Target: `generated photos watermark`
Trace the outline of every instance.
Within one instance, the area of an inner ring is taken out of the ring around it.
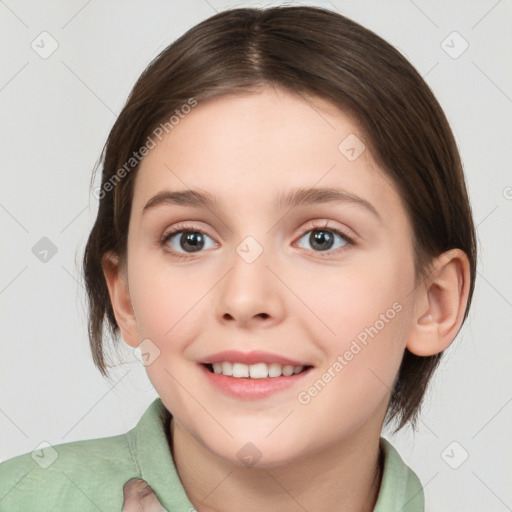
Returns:
[[[106,181],[101,186],[96,188],[93,193],[94,197],[100,200],[104,198],[107,193],[112,191],[119,182],[138,166],[144,157],[148,154],[150,150],[156,147],[157,141],[161,141],[165,135],[170,133],[191,111],[198,103],[195,98],[190,98],[189,100],[174,111],[167,121],[158,125],[147,138],[144,144],[138,150],[133,152],[131,157]]]
[[[336,359],[326,370],[319,379],[316,380],[309,388],[298,393],[297,398],[300,404],[306,405],[324,389],[362,350],[368,346],[369,341],[377,336],[396,315],[402,311],[403,307],[399,302],[394,302],[391,308],[387,309],[385,313],[380,314],[378,319],[371,326],[364,329],[352,340],[349,348],[342,354],[338,355]]]

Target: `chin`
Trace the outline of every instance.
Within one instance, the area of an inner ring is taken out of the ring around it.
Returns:
[[[259,469],[268,469],[287,465],[308,454],[306,450],[300,448],[300,441],[292,438],[289,435],[286,440],[276,435],[275,439],[266,438],[261,434],[257,437],[243,436],[232,439],[222,445],[216,443],[207,447],[214,455],[223,459],[227,462],[238,466]]]

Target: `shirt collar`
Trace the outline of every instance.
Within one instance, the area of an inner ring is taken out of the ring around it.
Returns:
[[[165,509],[180,512],[191,512],[195,510],[184,490],[175,466],[164,429],[164,420],[170,416],[160,398],[156,398],[151,404],[139,421],[135,428],[128,432],[130,446],[135,460],[139,466],[142,479],[146,480]]]
[[[189,499],[179,478],[164,429],[171,417],[160,398],[153,401],[139,421],[135,428],[127,434],[134,459],[140,467],[141,477],[149,483],[164,508],[179,512],[191,512],[195,510]],[[388,512],[392,510],[402,512],[424,512],[424,496],[421,484],[415,473],[405,464],[396,450],[386,439],[381,438],[380,442],[384,455],[384,466],[381,484],[374,512]]]
[[[373,512],[388,512],[391,510],[399,512],[424,512],[424,495],[422,486],[417,476],[404,462],[397,451],[385,438],[380,438],[380,445],[384,455],[384,466],[381,484],[376,504]]]

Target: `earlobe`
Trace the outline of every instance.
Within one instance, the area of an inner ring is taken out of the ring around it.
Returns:
[[[109,253],[104,255],[102,262],[103,270],[109,292],[110,299],[121,335],[124,341],[129,345],[135,348],[139,345],[137,326],[132,304],[131,303],[126,271],[120,263],[119,257],[113,253]]]
[[[451,344],[462,324],[469,294],[470,282],[470,270],[469,261],[465,253],[457,248],[441,254],[433,263],[433,270],[416,290],[415,315],[406,346],[409,351],[419,356],[429,356],[442,352]]]

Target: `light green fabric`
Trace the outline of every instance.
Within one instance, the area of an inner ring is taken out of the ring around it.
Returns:
[[[105,438],[80,441],[57,445],[32,454],[27,453],[0,463],[0,512],[57,511],[121,511],[123,500],[123,485],[131,478],[138,477],[147,481],[164,507],[170,512],[191,512],[195,510],[189,500],[179,479],[162,426],[161,415],[166,408],[158,397],[148,408],[135,427],[126,434]],[[385,452],[385,463],[382,484],[374,512],[424,512],[423,491],[417,476],[407,467],[391,444],[382,438],[381,442]],[[57,452],[58,458],[44,470],[33,458],[43,462],[52,456],[53,450]]]
[[[385,460],[383,475],[378,498],[373,512],[424,512],[424,495],[422,486],[417,476],[404,462],[394,447],[385,439],[381,437],[381,446],[384,450]]]

